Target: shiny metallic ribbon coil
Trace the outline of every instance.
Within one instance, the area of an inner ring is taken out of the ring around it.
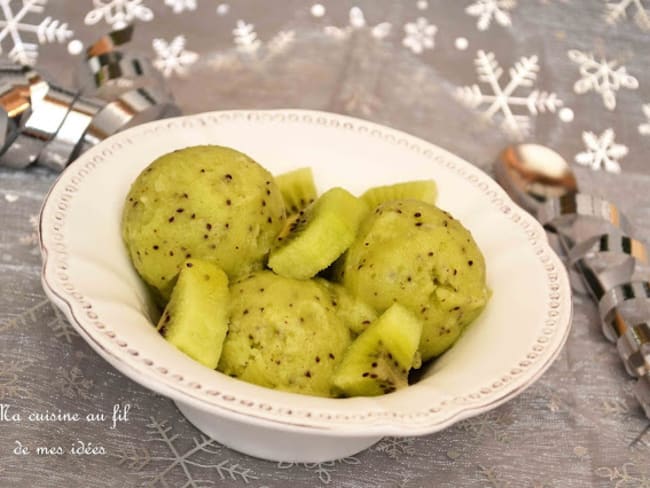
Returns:
[[[557,234],[567,256],[569,267],[576,270],[587,290],[597,302],[603,333],[608,340],[615,343],[627,373],[637,379],[633,392],[650,419],[650,284],[648,270],[648,249],[644,243],[632,237],[632,225],[614,204],[596,196],[579,193],[570,193],[560,197],[547,200],[538,211],[538,218],[547,230]]]
[[[32,68],[0,60],[0,166],[22,169],[36,163],[59,172],[81,153],[109,136],[134,125],[181,114],[162,77],[147,58],[135,56],[118,48],[131,39],[133,28],[129,27],[105,35],[88,48],[86,58],[77,72],[77,88],[69,89],[47,80]]]

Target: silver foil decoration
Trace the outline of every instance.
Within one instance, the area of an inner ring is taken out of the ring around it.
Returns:
[[[36,164],[60,171],[85,150],[119,131],[138,124],[162,118],[179,115],[180,111],[173,101],[172,95],[165,85],[164,80],[148,58],[133,55],[119,48],[130,40],[134,29],[130,26],[105,35],[88,48],[85,59],[77,73],[77,89],[67,89],[45,79],[33,68],[0,61],[0,165],[20,169]]]
[[[566,251],[569,266],[575,268],[591,296],[597,301],[603,334],[610,341],[616,343],[617,350],[629,375],[637,378],[634,392],[646,415],[650,419],[650,284],[648,270],[648,250],[644,243],[632,237],[632,227],[628,220],[613,203],[591,195],[577,193],[547,200],[540,209],[538,217],[548,231],[557,233]]]

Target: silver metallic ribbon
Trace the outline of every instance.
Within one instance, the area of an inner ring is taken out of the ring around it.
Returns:
[[[648,250],[644,243],[632,237],[632,227],[627,219],[614,204],[596,196],[578,193],[573,193],[547,200],[538,213],[538,218],[547,230],[556,233],[567,255],[569,266],[576,269],[588,291],[598,303],[602,331],[607,339],[616,343],[618,352],[628,373],[637,379],[634,392],[646,415],[650,419],[650,284],[648,273]]]
[[[131,39],[133,28],[129,27],[105,35],[88,48],[86,57],[77,73],[77,89],[70,90],[44,79],[35,69],[0,61],[0,165],[20,169],[36,164],[60,171],[85,150],[117,132],[137,124],[181,114],[162,78],[147,58],[135,56],[118,48]]]

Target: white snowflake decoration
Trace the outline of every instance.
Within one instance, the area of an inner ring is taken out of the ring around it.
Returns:
[[[616,106],[616,92],[621,88],[634,89],[638,89],[638,80],[634,77],[628,74],[624,66],[619,66],[616,60],[609,61],[604,58],[597,62],[592,52],[588,54],[578,50],[568,50],[568,57],[574,62],[580,65],[579,69],[581,77],[574,85],[574,91],[578,94],[583,94],[592,90],[597,93],[601,94],[605,107],[612,111]]]
[[[30,215],[29,219],[29,223],[31,231],[30,233],[19,236],[19,242],[24,245],[31,246],[36,246],[39,241],[39,236],[38,232],[39,222],[38,215]]]
[[[536,80],[539,67],[537,56],[523,57],[509,70],[510,80],[503,88],[500,82],[503,72],[493,53],[479,50],[475,62],[479,80],[489,86],[491,93],[485,95],[477,84],[458,88],[456,92],[457,98],[471,108],[479,109],[484,108],[481,112],[487,120],[494,120],[497,114],[502,114],[501,128],[516,139],[524,138],[530,132],[530,117],[547,111],[553,113],[564,104],[556,94],[538,90],[533,90],[525,96],[515,96],[515,92],[521,87],[532,87]],[[526,110],[527,114],[515,113],[515,109]]]
[[[136,19],[142,21],[151,21],[154,16],[153,11],[149,8],[142,4],[142,0],[93,0],[94,8],[88,12],[84,19],[85,25],[94,25],[103,20],[114,29],[120,29],[125,27]]]
[[[634,6],[635,8],[634,20],[638,27],[645,31],[650,31],[650,9],[645,8],[641,0],[621,0],[617,2],[607,2],[605,6],[605,12],[604,17],[606,22],[611,25],[618,23],[622,19],[627,18],[627,11],[630,6]]]
[[[486,30],[490,27],[492,20],[501,25],[507,27],[511,25],[511,18],[508,11],[516,7],[516,0],[477,0],[476,2],[466,7],[465,11],[468,15],[473,16],[478,18],[477,23],[477,28],[482,31]]]
[[[185,75],[188,67],[198,60],[198,53],[184,49],[186,41],[184,35],[177,36],[169,43],[163,39],[157,38],[152,41],[152,46],[157,56],[153,63],[156,68],[160,70],[165,77],[170,77],[172,74]]]
[[[319,463],[304,463],[280,462],[276,465],[280,469],[290,469],[297,465],[304,467],[306,470],[311,471],[318,475],[318,477],[322,484],[327,485],[331,483],[332,479],[332,471],[336,466],[336,464],[341,464],[356,465],[360,464],[360,460],[351,456],[332,461],[328,461]]]
[[[339,40],[346,39],[353,31],[368,28],[370,29],[370,33],[373,38],[380,40],[389,36],[393,26],[389,22],[384,22],[377,24],[374,26],[369,26],[361,8],[355,6],[350,9],[349,14],[349,25],[341,28],[334,26],[327,26],[323,29],[326,34]]]
[[[20,8],[14,8],[15,4],[10,0],[0,0],[2,18],[0,18],[0,53],[4,52],[3,40],[8,37],[13,43],[13,47],[8,53],[8,57],[14,62],[26,65],[32,65],[37,61],[39,44],[51,43],[56,42],[63,43],[73,35],[67,24],[48,16],[43,19],[37,24],[27,23],[26,17],[31,14],[39,14],[43,13],[48,0],[23,0]],[[27,34],[36,35],[37,42],[29,42],[24,39]]]
[[[640,124],[638,128],[640,134],[643,135],[649,135],[650,137],[650,103],[642,106],[643,112],[647,119],[647,122],[645,123]]]
[[[413,455],[416,451],[414,446],[415,438],[411,437],[406,437],[402,438],[398,437],[385,437],[373,448],[375,451],[384,453],[392,459],[397,459],[402,455]]]
[[[261,47],[261,41],[259,40],[253,24],[247,23],[239,19],[235,28],[232,32],[234,37],[234,43],[239,51],[250,54],[254,53]]]
[[[405,36],[402,42],[403,45],[415,53],[420,54],[426,49],[433,49],[435,44],[434,38],[437,31],[437,27],[429,23],[427,19],[423,17],[419,17],[415,22],[407,23],[404,25]]]
[[[575,157],[575,162],[582,165],[590,167],[593,171],[603,169],[608,172],[617,173],[621,173],[621,168],[618,160],[624,157],[628,152],[628,148],[624,145],[614,143],[615,134],[612,128],[608,128],[599,136],[589,131],[583,132],[583,141],[586,147],[586,151],[578,153]]]
[[[296,36],[294,31],[291,30],[287,31],[280,31],[268,41],[266,46],[270,54],[279,54],[287,50],[295,41]]]
[[[148,433],[153,436],[151,440],[162,442],[168,449],[172,456],[166,457],[155,457],[155,461],[165,461],[170,462],[165,469],[157,470],[157,475],[148,486],[172,486],[166,478],[174,468],[179,467],[187,480],[184,485],[173,484],[182,488],[197,487],[204,487],[216,485],[213,481],[195,478],[193,472],[198,469],[209,470],[217,474],[222,481],[227,479],[234,480],[240,480],[246,483],[259,478],[250,469],[234,464],[227,459],[218,463],[214,456],[221,453],[220,446],[213,440],[205,436],[193,439],[194,446],[183,454],[175,444],[180,435],[172,433],[172,427],[167,426],[167,422],[159,422],[151,416],[150,422],[147,426],[149,429]],[[194,457],[202,453],[209,454],[211,461],[203,462]],[[145,465],[152,460],[147,453]]]
[[[173,13],[181,13],[186,10],[190,10],[191,11],[196,10],[197,6],[197,0],[165,0],[165,4],[173,9]]]
[[[32,364],[26,361],[20,362],[14,361],[9,363],[0,363],[0,402],[9,398],[30,398],[31,394],[30,390],[22,385],[23,381],[20,380],[25,378],[25,369]]]

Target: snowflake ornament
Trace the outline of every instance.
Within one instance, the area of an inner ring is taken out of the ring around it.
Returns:
[[[614,110],[616,106],[616,93],[620,88],[637,89],[639,85],[636,78],[628,74],[624,66],[619,66],[616,60],[609,61],[603,58],[598,62],[592,53],[587,54],[577,50],[569,50],[568,55],[569,59],[580,65],[579,69],[581,77],[574,85],[574,91],[578,94],[583,94],[589,91],[594,91],[601,94],[605,107],[610,110]]]
[[[276,465],[280,469],[290,469],[296,466],[302,466],[308,471],[314,472],[318,477],[321,483],[328,486],[332,480],[332,472],[335,468],[337,464],[341,464],[356,465],[360,464],[360,460],[351,456],[349,457],[341,458],[333,461],[329,461],[318,463],[304,463],[280,462]]]
[[[564,104],[555,94],[536,89],[524,96],[515,96],[515,92],[521,88],[532,87],[536,80],[539,67],[537,56],[523,57],[509,70],[510,79],[503,87],[501,81],[503,70],[498,63],[493,53],[479,50],[475,62],[479,81],[488,85],[491,93],[484,94],[478,84],[457,88],[456,97],[470,108],[479,109],[485,119],[493,121],[497,115],[501,113],[501,126],[504,131],[517,139],[523,139],[530,132],[530,117],[547,111],[553,113]],[[526,110],[528,114],[514,112]]]
[[[110,25],[112,29],[122,29],[135,20],[147,22],[152,20],[154,16],[153,11],[149,8],[143,5],[143,0],[93,0],[94,8],[85,15],[84,22],[87,25],[94,25],[103,20]]]
[[[187,10],[191,11],[196,10],[197,6],[197,0],[165,0],[165,4],[174,10],[172,11],[177,14]]]
[[[185,452],[181,452],[176,443],[179,437],[166,422],[160,422],[151,416],[148,433],[152,436],[152,441],[162,442],[168,449],[170,453],[170,457],[158,457],[152,458],[147,455],[146,464],[153,460],[158,461],[164,461],[168,463],[167,467],[157,471],[157,475],[148,486],[171,486],[167,477],[175,468],[180,468],[186,479],[186,483],[182,485],[174,484],[183,488],[212,486],[216,484],[212,481],[203,479],[197,479],[194,474],[198,469],[210,471],[217,474],[221,480],[240,480],[246,483],[259,478],[249,469],[233,463],[227,459],[217,462],[214,456],[221,453],[220,446],[213,440],[205,436],[193,439],[194,446]],[[197,458],[201,453],[208,454],[211,460],[205,462]]]
[[[27,17],[33,14],[42,14],[49,0],[23,0],[19,8],[15,5],[18,3],[11,0],[0,0],[0,53],[4,52],[4,41],[7,37],[13,44],[7,56],[14,62],[25,65],[34,65],[37,59],[39,44],[52,43],[56,42],[62,43],[72,37],[73,32],[68,28],[68,24],[47,16],[38,23],[28,23]],[[29,42],[25,40],[26,35],[36,36],[37,42]]]
[[[349,14],[349,25],[344,27],[326,26],[323,31],[328,35],[337,39],[342,40],[348,38],[353,31],[368,28],[370,29],[370,33],[373,38],[380,40],[389,36],[393,27],[389,22],[384,22],[377,24],[374,26],[369,26],[361,8],[355,6],[350,9]]]
[[[397,459],[403,455],[413,455],[416,451],[414,446],[415,442],[415,438],[411,437],[406,437],[402,438],[398,437],[384,437],[378,444],[374,446],[373,450],[384,453],[392,459]]]
[[[270,54],[279,54],[287,50],[295,41],[296,36],[294,31],[291,30],[287,31],[280,31],[268,41],[266,46]]]
[[[466,7],[465,11],[468,15],[473,16],[478,18],[477,23],[478,30],[483,31],[487,30],[490,26],[493,20],[502,26],[507,27],[511,25],[511,18],[508,12],[516,7],[516,0],[477,0],[476,2]]]
[[[161,71],[164,77],[169,77],[173,74],[177,74],[181,76],[185,75],[189,66],[193,64],[198,58],[198,53],[185,49],[185,37],[181,35],[177,36],[169,43],[163,39],[157,38],[152,41],[152,46],[157,56],[153,63],[156,68]]]
[[[255,31],[255,27],[253,24],[247,23],[239,19],[235,28],[232,32],[234,37],[234,42],[238,51],[250,54],[254,53],[261,47],[261,42]]]
[[[22,385],[25,377],[25,371],[32,363],[24,361],[20,362],[14,361],[9,363],[0,363],[0,401],[9,399],[10,398],[30,398],[31,394],[29,389]]]
[[[641,30],[650,31],[650,9],[645,8],[641,0],[621,0],[617,2],[606,2],[605,9],[604,18],[607,23],[611,25],[617,24],[622,19],[627,18],[627,11],[630,6],[634,6],[635,13],[634,16],[634,21]]]
[[[404,28],[405,34],[402,44],[416,54],[420,54],[426,49],[433,49],[435,44],[434,39],[435,35],[437,32],[437,27],[429,23],[427,19],[423,17],[419,17],[415,22],[405,24]]]
[[[575,162],[581,165],[587,166],[594,170],[604,169],[606,171],[613,173],[621,173],[621,168],[618,160],[627,155],[629,149],[624,145],[614,143],[615,134],[612,128],[608,128],[599,136],[589,131],[584,131],[582,137],[587,150],[579,153],[575,157]]]
[[[643,112],[647,119],[647,122],[645,123],[640,124],[638,128],[640,134],[642,135],[646,135],[650,136],[650,103],[642,106]]]

